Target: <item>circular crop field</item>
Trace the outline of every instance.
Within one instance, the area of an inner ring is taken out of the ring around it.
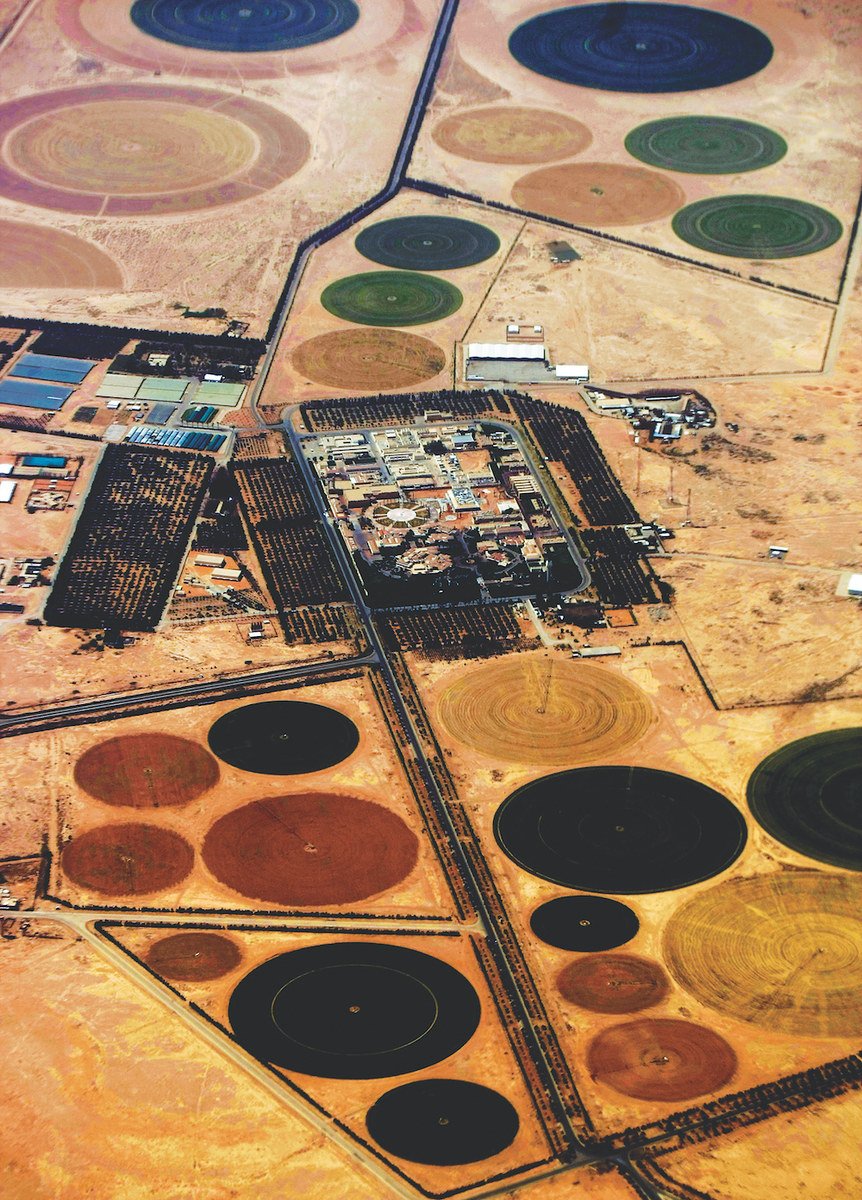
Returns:
[[[475,161],[506,164],[549,162],[574,156],[588,147],[593,137],[584,125],[565,114],[543,109],[504,105],[486,107],[455,114],[438,123],[432,130],[433,139],[445,150],[460,157]]]
[[[714,254],[757,260],[790,258],[816,253],[831,246],[842,236],[843,228],[840,221],[826,210],[807,202],[785,197],[766,195],[730,195],[709,198],[687,205],[673,219],[673,231],[685,242]]]
[[[669,985],[666,975],[658,963],[629,954],[598,954],[579,959],[565,967],[557,976],[557,986],[563,998],[585,1009],[596,1012],[614,1014],[628,1013],[656,1005],[667,996]]]
[[[117,896],[154,893],[176,885],[188,875],[194,863],[194,852],[188,842],[178,834],[158,826],[134,823],[99,826],[76,837],[64,848],[61,857],[62,871],[72,882],[86,889]]]
[[[561,949],[583,952],[591,952],[611,950],[630,941],[638,933],[639,923],[637,915],[627,906],[613,899],[593,895],[560,896],[541,905],[533,912],[530,922],[533,933],[545,943]]]
[[[779,1032],[802,1037],[856,1036],[862,1026],[862,881],[855,877],[807,871],[730,880],[691,899],[671,917],[664,935],[664,960],[675,979],[705,1005],[730,1016]]]
[[[368,226],[360,232],[355,241],[356,248],[364,257],[391,268],[426,271],[457,269],[477,264],[495,255],[500,250],[500,240],[494,232],[483,225],[459,218],[429,215],[417,215],[390,219]]]
[[[144,33],[176,45],[204,51],[250,53],[294,49],[318,43],[338,36],[353,26],[359,18],[359,9],[353,0],[245,0],[135,0],[131,8],[131,20]]]
[[[623,1094],[639,1099],[661,1102],[685,1101],[719,1090],[729,1083],[736,1071],[737,1057],[728,1042],[710,1029],[687,1021],[672,1019],[644,1018],[606,1028],[593,1039],[587,1051],[587,1067],[592,1077]]]
[[[862,870],[862,728],[849,728],[818,734],[795,741],[777,750],[757,767],[748,784],[748,802],[755,819],[778,841],[811,858],[847,869]]]
[[[674,890],[708,878],[727,868],[740,854],[746,839],[746,822],[730,801],[709,787],[687,777],[640,767],[608,766],[572,770],[534,780],[510,795],[497,810],[493,827],[497,841],[510,859],[532,874],[558,884],[588,891],[630,894]]]
[[[239,1043],[260,1060],[310,1075],[343,1079],[383,1078],[420,1070],[451,1055],[471,1038],[480,1022],[480,1001],[470,982],[459,971],[432,955],[378,941],[349,941],[313,945],[274,957],[252,970],[235,988],[229,1001],[229,1020]]]
[[[306,134],[290,117],[261,102],[215,90],[134,84],[105,84],[32,95],[0,105],[0,195],[29,204],[81,214],[118,215],[158,215],[213,207],[256,196],[299,171],[311,149]]]
[[[345,320],[360,324],[379,326],[404,326],[430,323],[446,318],[459,309],[463,302],[463,294],[455,287],[446,281],[427,274],[402,271],[377,271],[353,275],[336,281],[328,286],[321,295],[321,302],[328,311]]]
[[[595,227],[639,225],[670,216],[685,203],[685,196],[678,184],[665,175],[643,168],[606,163],[582,162],[542,168],[520,178],[513,186],[512,197],[518,208],[582,226]]]
[[[757,170],[773,164],[783,158],[787,151],[787,144],[781,136],[764,126],[734,118],[707,116],[686,116],[656,120],[639,126],[627,135],[624,145],[630,154],[649,165],[669,170],[698,174],[732,174]]]
[[[773,48],[769,38],[756,27],[719,11],[667,3],[613,3],[572,6],[543,12],[518,26],[509,39],[509,50],[518,62],[536,73],[566,83],[607,91],[638,93],[684,92],[725,85],[748,77],[763,69],[772,58]]]
[[[513,1105],[501,1094],[485,1086],[463,1080],[432,1078],[411,1082],[384,1093],[367,1113],[366,1122],[369,1134],[385,1151],[408,1161],[443,1166],[461,1165],[487,1159],[501,1152],[513,1142],[519,1129],[519,1118]]]
[[[325,386],[360,391],[375,389],[382,391],[417,385],[438,375],[446,366],[446,353],[433,342],[425,338],[395,330],[370,329],[365,331],[342,331],[319,335],[300,344],[293,352],[291,358],[296,370],[308,379]]]
[[[214,786],[219,778],[218,764],[209,753],[196,743],[187,739],[167,734],[139,734],[111,738],[92,746],[77,760],[74,770],[75,781],[80,788],[107,804],[143,808],[182,805]]]
[[[0,220],[0,275],[6,288],[39,288],[103,290],[120,291],[124,286],[122,271],[113,258],[98,246],[74,235],[47,227],[9,220]]]
[[[174,934],[161,938],[152,945],[144,956],[144,960],[151,969],[165,979],[189,982],[201,982],[219,978],[233,970],[242,960],[240,949],[234,941],[224,935],[208,932],[190,932]]]
[[[250,803],[219,818],[207,833],[201,853],[205,863],[216,879],[247,897],[287,906],[348,904],[385,891],[402,881],[416,866],[419,841],[401,818],[375,803],[350,796],[314,793],[270,798]]]
[[[555,766],[605,758],[619,753],[642,738],[658,718],[646,694],[618,674],[589,664],[533,658],[505,660],[479,666],[462,675],[442,693],[437,710],[441,725],[452,738],[488,756],[508,762]]]
[[[322,705],[299,701],[260,701],[230,710],[213,723],[208,736],[209,746],[217,757],[241,770],[258,774],[281,775],[305,774],[320,771],[335,765],[350,756],[359,744],[359,732],[353,721],[337,710]]]

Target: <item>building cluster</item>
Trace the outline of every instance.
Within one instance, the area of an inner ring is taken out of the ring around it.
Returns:
[[[456,567],[471,570],[478,579],[498,585],[536,583],[547,577],[549,547],[566,548],[566,540],[513,433],[483,423],[451,421],[415,426],[306,437],[305,448],[351,553],[390,576],[432,575]]]
[[[678,440],[686,429],[713,428],[716,423],[715,409],[701,393],[691,390],[643,393],[639,395],[630,395],[589,388],[585,390],[590,403],[602,414],[619,416],[631,423],[637,441],[644,433],[648,441],[668,442]]]

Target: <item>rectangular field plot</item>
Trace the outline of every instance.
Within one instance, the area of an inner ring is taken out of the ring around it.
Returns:
[[[149,378],[137,389],[136,400],[150,400],[164,402],[179,402],[183,397],[188,386],[188,380],[181,380]]]
[[[138,389],[144,381],[144,376],[107,373],[96,394],[99,398],[133,399]]]
[[[208,404],[226,407],[235,407],[239,405],[245,392],[245,385],[237,383],[222,383],[205,381],[200,384],[195,393],[195,402],[202,404]]]
[[[59,411],[74,389],[63,385],[29,383],[6,378],[0,382],[0,405],[10,405],[54,411]]]
[[[14,376],[37,380],[44,380],[72,384],[80,384],[96,364],[92,361],[50,356],[33,353],[25,353],[9,373]]]
[[[87,628],[117,627],[127,630],[153,630],[161,616],[180,565],[211,470],[211,460],[199,454],[109,445],[99,466],[88,497],[46,605],[45,614],[47,624]]]

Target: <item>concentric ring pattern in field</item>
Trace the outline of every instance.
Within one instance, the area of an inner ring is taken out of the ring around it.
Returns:
[[[697,174],[735,174],[764,168],[779,161],[787,153],[787,143],[781,136],[765,126],[735,118],[708,116],[682,116],[651,121],[632,130],[625,139],[626,149],[632,156],[649,165],[669,170]]]
[[[163,890],[179,883],[190,873],[194,862],[194,852],[190,844],[177,833],[159,826],[141,823],[101,825],[76,836],[62,851],[61,866],[66,877],[83,888],[116,896],[144,894]]]
[[[42,288],[104,290],[122,291],[124,285],[122,271],[113,258],[100,247],[77,236],[45,226],[0,219],[0,279],[5,288]]]
[[[359,745],[359,732],[353,721],[341,712],[328,706],[301,701],[260,701],[232,709],[217,719],[210,728],[208,739],[210,748],[217,757],[240,770],[257,774],[286,775],[314,773],[333,766],[350,756]]]
[[[480,1161],[498,1154],[513,1142],[519,1129],[519,1118],[513,1105],[501,1094],[483,1085],[458,1079],[430,1078],[406,1083],[383,1094],[367,1113],[366,1124],[371,1137],[387,1152],[408,1161],[443,1166],[457,1165]]]
[[[508,105],[495,105],[452,114],[433,127],[432,135],[437,144],[452,154],[474,161],[497,163],[541,163],[571,157],[583,151],[592,141],[592,135],[585,126],[566,114],[548,110]]]
[[[594,952],[611,950],[628,942],[639,932],[639,918],[628,906],[608,897],[592,895],[566,895],[557,897],[542,904],[531,914],[530,925],[532,932],[545,943],[561,949],[583,952]]]
[[[665,174],[639,167],[603,162],[576,162],[541,168],[517,179],[512,189],[513,200],[520,209],[541,214],[576,225],[599,228],[643,224],[670,216],[685,203],[685,194],[677,183]]]
[[[491,257],[500,250],[500,240],[493,231],[478,223],[458,218],[430,215],[417,215],[389,219],[367,227],[360,232],[355,241],[356,248],[366,258],[392,268],[425,271],[457,269],[477,264]]]
[[[677,1102],[692,1099],[719,1090],[729,1083],[736,1071],[737,1059],[734,1050],[726,1040],[708,1028],[689,1021],[664,1018],[643,1018],[606,1027],[590,1043],[587,1053],[587,1068],[593,1078],[621,1093],[639,1099],[660,1102]]]
[[[0,140],[4,141],[0,169],[0,195],[19,202],[81,214],[117,215],[159,215],[214,207],[257,196],[298,172],[311,148],[306,134],[290,117],[262,102],[216,90],[164,85],[106,84],[37,94],[0,104]]]
[[[348,330],[319,335],[303,342],[292,352],[291,359],[296,370],[308,379],[325,386],[360,391],[371,389],[385,390],[416,385],[432,378],[446,367],[446,355],[440,347],[426,338],[396,330],[376,328],[359,331]]]
[[[595,666],[551,659],[531,658],[506,660],[478,666],[460,675],[441,695],[438,708],[439,721],[448,735],[475,750],[501,761],[554,767],[605,758],[619,753],[642,738],[658,718],[650,699],[635,685],[613,672]]]
[[[107,804],[140,808],[158,808],[184,804],[213,787],[220,777],[218,763],[202,746],[188,739],[162,733],[127,735],[106,739],[92,746],[79,757],[74,768],[74,780],[81,789]]]
[[[862,728],[848,728],[818,734],[795,741],[774,752],[756,768],[748,783],[748,802],[755,819],[778,841],[811,858],[847,869],[862,871]]]
[[[201,854],[209,870],[218,880],[246,897],[286,906],[348,904],[385,891],[402,881],[416,865],[419,841],[403,820],[381,805],[356,797],[323,793],[303,793],[253,801],[221,816],[207,832]]]
[[[383,327],[425,324],[444,319],[459,309],[463,301],[463,294],[449,282],[424,273],[403,271],[377,271],[358,274],[340,279],[327,286],[320,297],[322,305],[334,315],[353,323]]]
[[[472,1037],[479,1024],[481,1009],[479,998],[468,979],[452,966],[430,954],[381,942],[349,941],[312,945],[280,955],[253,969],[235,988],[229,1001],[229,1020],[239,1043],[262,1061],[316,1076],[345,1079],[383,1078],[419,1070],[452,1055]]]
[[[812,870],[733,879],[696,895],[673,914],[664,933],[663,959],[675,980],[702,1003],[728,1016],[796,1037],[857,1037],[862,1024],[862,879]]]
[[[659,963],[632,954],[596,954],[577,958],[561,970],[557,976],[557,987],[564,999],[589,1011],[618,1014],[636,1011],[659,1004],[667,995],[670,985]]]
[[[131,19],[144,33],[177,45],[204,51],[249,53],[280,51],[308,46],[336,37],[350,29],[359,18],[359,9],[354,0],[136,0],[131,9]]]
[[[722,795],[703,784],[687,777],[641,767],[599,766],[567,771],[533,780],[510,795],[496,810],[493,833],[502,849],[521,869],[560,885],[594,892],[633,894],[672,890],[704,880],[727,868],[739,855],[747,839],[743,815]]]
[[[544,76],[566,83],[602,90],[636,93],[684,92],[720,86],[751,76],[768,65],[774,49],[768,37],[754,26],[723,13],[684,5],[660,3],[601,3],[560,8],[539,14],[517,27],[509,39],[510,52],[523,66]]]
[[[837,242],[844,232],[841,222],[825,209],[804,201],[780,196],[749,194],[712,197],[690,204],[675,215],[672,222],[674,231],[681,239],[702,250],[721,255],[756,260],[779,259],[809,255],[825,249]]]

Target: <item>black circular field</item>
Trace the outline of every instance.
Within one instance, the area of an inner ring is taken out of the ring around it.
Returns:
[[[330,284],[321,294],[321,302],[328,311],[345,320],[361,324],[387,327],[426,324],[443,319],[458,310],[463,302],[463,296],[459,289],[446,281],[430,275],[407,271],[375,271],[349,276]]]
[[[277,956],[252,970],[234,989],[229,1004],[229,1020],[239,1042],[260,1060],[314,1076],[348,1079],[382,1078],[418,1070],[443,1060],[466,1043],[477,1029],[481,1014],[479,998],[469,981],[451,966],[429,954],[374,941],[317,944]]]
[[[755,819],[779,842],[813,859],[847,869],[862,871],[862,728],[847,728],[810,736],[785,745],[765,759],[755,770],[748,783],[748,802]]]
[[[722,86],[748,77],[766,67],[774,50],[768,37],[754,26],[718,11],[675,4],[610,2],[562,8],[542,13],[518,26],[509,39],[509,51],[524,66],[544,76],[567,83],[602,90],[635,93],[683,92]]]
[[[583,952],[607,951],[627,943],[635,936],[639,928],[638,916],[627,906],[609,898],[597,896],[563,896],[544,903],[533,913],[530,922],[533,933],[545,943],[561,949]]]
[[[208,738],[210,748],[220,759],[241,770],[260,774],[281,775],[305,774],[322,770],[337,764],[353,753],[359,742],[359,731],[353,722],[342,713],[322,705],[298,701],[267,701],[242,706],[223,715],[211,727]]]
[[[131,20],[143,32],[164,41],[193,49],[220,52],[270,52],[299,48],[331,39],[351,28],[359,18],[359,9],[353,0],[212,0],[136,0],[131,9]]]
[[[702,783],[676,774],[638,767],[616,766],[575,769],[540,778],[517,790],[502,803],[495,816],[495,836],[506,854],[529,873],[561,885],[590,891],[629,894],[665,891],[685,886],[713,876],[731,864],[741,852],[747,836],[744,818],[726,798]]]
[[[709,198],[688,205],[674,216],[672,226],[677,236],[692,245],[715,254],[756,260],[789,258],[815,253],[831,246],[841,237],[843,229],[840,221],[826,210],[804,201],[772,195],[729,195]]]
[[[371,225],[360,232],[355,241],[356,248],[366,258],[392,268],[425,271],[457,269],[477,264],[496,254],[500,247],[500,240],[493,231],[477,223],[457,218],[428,215],[394,218]]]
[[[626,136],[625,145],[628,152],[642,162],[664,169],[697,174],[728,174],[752,171],[771,165],[783,158],[787,151],[787,144],[781,136],[764,126],[734,118],[706,116],[686,116],[655,120],[639,126]]]
[[[433,1078],[409,1083],[386,1092],[367,1113],[366,1124],[371,1137],[386,1151],[407,1161],[444,1166],[466,1164],[489,1158],[501,1152],[513,1142],[519,1129],[519,1119],[515,1108],[504,1096],[485,1086],[461,1080]]]

